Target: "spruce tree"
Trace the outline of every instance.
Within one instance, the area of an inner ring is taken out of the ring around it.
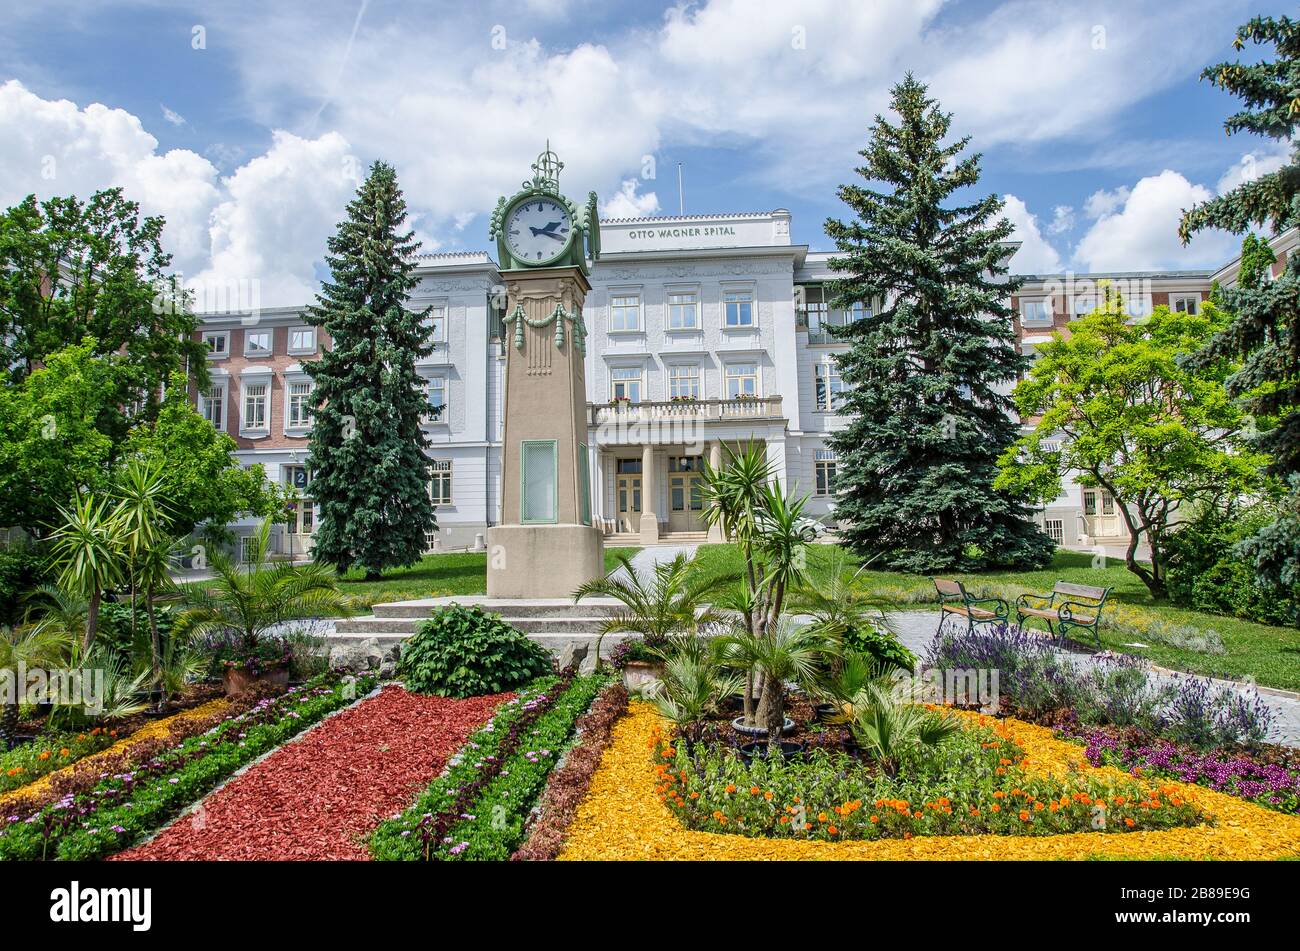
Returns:
[[[1007,242],[1013,229],[996,194],[965,204],[948,201],[957,191],[977,185],[980,155],[962,156],[969,139],[945,142],[952,120],[910,74],[891,91],[891,108],[897,123],[877,115],[858,173],[871,185],[845,184],[837,192],[857,217],[851,222],[828,219],[825,228],[840,253],[829,265],[844,276],[833,283],[834,306],[847,309],[857,302],[873,309],[836,332],[853,346],[837,358],[842,379],[851,387],[842,402],[851,422],[829,441],[839,456],[836,515],[853,550],[896,569],[926,572],[1001,566],[1038,567],[1051,559],[1052,543],[1032,522],[1025,504],[993,486],[999,456],[1018,437],[1007,392],[1022,369],[1008,299],[1020,285],[1006,275]]]
[[[1300,583],[1300,255],[1290,254],[1280,275],[1270,281],[1267,276],[1274,258],[1266,242],[1250,234],[1245,240],[1237,286],[1221,291],[1221,304],[1236,315],[1234,321],[1210,343],[1198,359],[1207,365],[1226,356],[1243,361],[1241,369],[1225,382],[1230,395],[1238,397],[1257,423],[1256,447],[1272,456],[1271,473],[1290,482],[1291,498],[1277,521],[1244,544],[1242,553],[1253,560],[1260,579],[1287,587]],[[1285,18],[1258,17],[1239,28],[1233,45],[1240,51],[1248,43],[1273,46],[1277,59],[1249,64],[1224,62],[1204,69],[1201,78],[1241,99],[1246,107],[1225,120],[1226,133],[1249,132],[1289,144],[1289,160],[1280,170],[1250,178],[1233,190],[1193,208],[1182,220],[1179,234],[1186,243],[1196,231],[1215,227],[1239,234],[1255,226],[1276,234],[1300,224],[1300,22]]]
[[[311,494],[319,507],[313,557],[342,571],[358,565],[372,578],[387,568],[415,563],[425,549],[425,532],[437,528],[429,492],[430,464],[421,420],[427,409],[426,393],[415,363],[432,352],[424,323],[427,313],[407,309],[408,296],[418,283],[411,258],[421,245],[404,226],[407,210],[392,167],[377,161],[347,208],[347,217],[327,241],[330,276],[305,319],[328,332],[333,345],[305,368],[315,382],[315,408],[310,443]]]

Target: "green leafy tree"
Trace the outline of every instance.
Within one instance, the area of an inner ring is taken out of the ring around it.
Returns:
[[[169,534],[186,535],[202,524],[223,526],[240,517],[272,518],[284,510],[285,494],[266,479],[260,464],[243,469],[234,455],[237,445],[229,435],[219,431],[196,411],[182,377],[174,375],[155,419],[136,426],[128,437],[122,451],[127,458],[147,461],[160,469],[161,497],[166,500],[165,517],[160,526]]]
[[[1208,363],[1230,356],[1241,361],[1240,367],[1227,381],[1228,392],[1242,401],[1257,423],[1259,449],[1272,457],[1270,471],[1291,482],[1291,510],[1300,512],[1300,255],[1291,254],[1277,279],[1265,280],[1273,256],[1264,241],[1249,235],[1244,245],[1238,285],[1223,292],[1222,303],[1236,318],[1214,336],[1198,359]],[[1238,29],[1233,46],[1240,51],[1248,44],[1273,47],[1276,58],[1253,63],[1225,62],[1205,68],[1201,78],[1241,99],[1245,107],[1225,120],[1225,131],[1260,135],[1289,145],[1289,160],[1276,172],[1250,177],[1238,187],[1187,212],[1180,225],[1180,235],[1185,243],[1198,231],[1213,227],[1240,234],[1255,225],[1279,234],[1300,221],[1300,22],[1286,17],[1257,17]],[[1300,583],[1300,517],[1285,515],[1239,547],[1263,580],[1286,589]]]
[[[425,533],[437,527],[429,490],[428,440],[420,425],[429,405],[414,363],[433,351],[423,322],[427,313],[407,309],[408,296],[418,283],[412,259],[420,244],[404,229],[406,207],[392,167],[377,161],[347,209],[347,217],[328,240],[327,262],[332,273],[305,319],[328,332],[333,345],[305,367],[315,382],[316,406],[311,436],[309,464],[319,519],[314,538],[313,557],[342,571],[360,565],[373,578],[385,569],[417,562],[425,549]]]
[[[0,214],[0,361],[14,381],[21,381],[58,351],[93,337],[98,355],[121,354],[126,358],[119,366],[117,414],[107,434],[122,437],[131,417],[151,417],[158,407],[163,384],[173,372],[183,372],[201,385],[207,385],[205,350],[195,334],[196,322],[178,278],[168,272],[172,258],[162,250],[163,218],[140,216],[138,203],[127,200],[119,187],[94,193],[86,202],[69,195],[40,202],[32,195]]]
[[[1194,315],[1157,307],[1149,320],[1130,324],[1119,296],[1107,292],[1098,310],[1070,324],[1069,338],[1057,334],[1041,347],[1031,373],[1013,392],[1023,418],[1039,417],[1033,429],[1002,455],[1000,485],[1048,501],[1059,495],[1063,475],[1074,470],[1080,484],[1109,490],[1130,533],[1125,563],[1158,599],[1166,596],[1166,548],[1178,514],[1196,505],[1224,506],[1261,487],[1262,456],[1238,445],[1244,414],[1226,393],[1222,382],[1232,368],[1226,360],[1195,369],[1183,358],[1201,348],[1228,318],[1210,302]],[[1143,541],[1150,547],[1150,564],[1139,562],[1136,551]]]
[[[117,411],[119,358],[95,356],[96,343],[90,339],[50,354],[44,366],[27,375],[20,383],[0,386],[0,525],[19,526],[39,537],[48,533],[50,525],[60,519],[58,508],[80,490],[103,491],[110,482],[115,448],[106,423]]]
[[[946,142],[952,119],[928,96],[926,87],[910,75],[891,92],[896,123],[877,115],[859,174],[877,187],[846,183],[837,193],[855,214],[853,221],[827,220],[825,227],[840,253],[829,265],[843,276],[834,284],[836,307],[864,306],[860,317],[836,332],[853,346],[837,358],[842,378],[851,388],[842,399],[850,423],[829,441],[840,457],[836,511],[845,539],[861,555],[878,555],[885,567],[924,572],[1046,564],[1053,548],[1020,501],[994,486],[997,457],[1016,439],[1017,427],[1000,386],[1015,380],[1022,368],[1007,298],[1020,284],[1006,275],[1006,244],[1013,231],[996,194],[962,204],[953,196],[979,182],[979,155],[963,156],[969,139]]]

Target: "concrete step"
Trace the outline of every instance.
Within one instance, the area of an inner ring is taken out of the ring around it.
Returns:
[[[618,610],[623,606],[613,599],[597,598],[586,599],[576,604],[568,599],[491,599],[480,595],[471,597],[426,599],[372,605],[373,615],[378,618],[427,618],[436,610],[457,603],[467,606],[476,606],[487,612],[517,618],[536,618],[603,617]]]
[[[598,634],[606,618],[597,616],[529,617],[513,617],[503,616],[502,620],[521,632],[527,633]],[[407,636],[413,635],[427,618],[426,615],[403,617],[373,616],[339,619],[335,625],[335,634],[361,634],[365,635],[388,634]]]
[[[385,632],[336,632],[322,637],[327,652],[337,647],[347,650],[372,649],[383,655],[406,641],[411,634],[389,631]],[[565,632],[528,633],[528,638],[558,656],[569,643],[586,644],[592,652],[600,637],[595,633]],[[601,656],[608,656],[612,648],[628,636],[623,634],[609,634],[601,644]]]

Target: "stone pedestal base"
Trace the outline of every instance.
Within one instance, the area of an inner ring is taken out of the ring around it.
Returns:
[[[489,597],[542,598],[569,598],[582,583],[604,575],[603,536],[598,528],[581,525],[503,525],[489,528],[487,534],[487,593]]]

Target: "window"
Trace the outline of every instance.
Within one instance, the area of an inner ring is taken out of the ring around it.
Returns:
[[[612,296],[610,303],[610,318],[609,331],[614,332],[640,331],[641,327],[641,306],[640,295],[635,293],[620,293]]]
[[[644,373],[643,368],[615,367],[611,371],[612,393],[612,400],[639,403],[642,398],[642,388]]]
[[[668,329],[673,330],[698,329],[699,325],[698,312],[698,294],[694,291],[677,291],[668,293]]]
[[[669,394],[671,399],[683,400],[698,399],[700,395],[700,369],[698,365],[687,364],[669,366]]]
[[[316,348],[316,335],[315,328],[290,328],[288,347],[290,353],[302,354],[313,353]]]
[[[452,460],[431,460],[431,471],[430,495],[433,505],[452,505]]]
[[[273,337],[271,330],[250,331],[246,331],[245,342],[245,356],[267,356],[271,354]]]
[[[755,364],[729,364],[726,368],[726,395],[727,399],[750,398],[757,398],[758,388],[757,368]]]
[[[1049,519],[1045,519],[1045,532],[1058,547],[1064,543],[1064,521],[1061,519]]]
[[[263,430],[267,428],[269,392],[269,383],[247,383],[244,388],[244,407],[242,423],[243,428],[247,430]]]
[[[837,455],[833,450],[816,450],[815,457],[815,495],[821,497],[831,496],[834,492],[834,484],[837,473]]]
[[[840,376],[837,364],[833,360],[829,360],[815,364],[815,402],[818,410],[824,412],[837,412],[840,407],[842,395],[846,388]]]
[[[433,305],[426,318],[425,324],[428,329],[428,339],[434,343],[445,343],[447,338],[447,309],[445,305]]]
[[[1115,499],[1108,490],[1094,490],[1090,489],[1083,492],[1083,508],[1086,515],[1093,516],[1100,514],[1104,516],[1111,516],[1115,514]],[[1100,500],[1100,513],[1097,507]]]
[[[724,326],[728,328],[749,327],[754,326],[753,313],[753,295],[751,291],[745,290],[725,291],[723,296],[724,310]]]
[[[301,429],[311,425],[312,404],[311,396],[314,388],[310,381],[289,382],[287,389],[287,416],[286,427],[292,429]]]
[[[873,307],[864,302],[857,301],[852,303],[849,313],[849,321],[853,322],[864,319],[873,315],[874,311]]]
[[[228,334],[224,332],[205,332],[203,335],[203,340],[207,347],[211,357],[225,357],[229,355],[228,346]]]
[[[1074,297],[1073,301],[1074,309],[1074,314],[1076,318],[1088,314],[1097,309],[1098,305],[1098,298],[1092,295],[1080,295]]]
[[[806,321],[809,332],[815,334],[821,332],[826,323],[827,305],[825,301],[821,299],[820,289],[815,300],[810,296],[806,303]]]
[[[212,384],[205,393],[200,394],[199,401],[199,408],[200,414],[219,430],[224,429],[225,384]]]
[[[1199,311],[1200,295],[1196,294],[1194,295],[1184,295],[1172,296],[1170,300],[1170,309],[1176,312],[1196,315]]]
[[[521,445],[521,523],[553,523],[557,521],[558,494],[557,440],[524,440]]]
[[[448,412],[447,381],[445,377],[432,377],[427,380],[426,389],[428,406],[427,419],[434,422],[448,422]]]
[[[1038,299],[1034,300],[1021,300],[1021,323],[1027,325],[1048,325],[1052,324],[1053,313],[1050,299]]]
[[[589,453],[587,444],[579,444],[579,478],[580,496],[579,500],[580,508],[579,517],[582,525],[591,525],[591,503]]]

